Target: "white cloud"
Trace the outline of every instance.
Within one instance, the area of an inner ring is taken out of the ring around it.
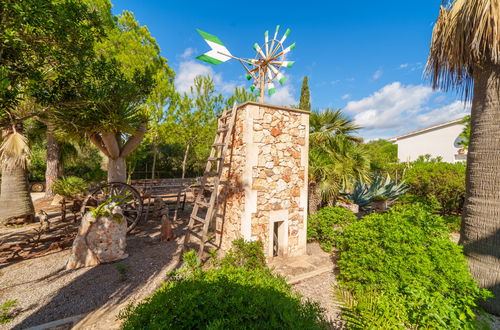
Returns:
[[[457,101],[443,106],[436,101],[440,96],[439,92],[434,92],[431,87],[420,85],[403,85],[399,82],[395,82],[384,87],[371,95],[360,100],[348,102],[344,110],[354,117],[355,123],[363,127],[362,134],[365,139],[373,139],[398,135],[410,132],[415,130],[460,118],[470,113],[470,105],[461,101]]]
[[[217,91],[223,94],[231,94],[237,86],[234,82],[229,82],[223,81],[221,74],[215,72],[212,67],[203,64],[192,60],[180,62],[178,72],[176,76],[175,83],[178,91],[182,93],[190,91],[190,87],[193,86],[194,80],[196,76],[203,75],[207,75],[211,76],[214,82]]]
[[[431,126],[449,121],[456,119],[461,118],[469,114],[471,110],[471,104],[460,101],[455,101],[455,102],[437,109],[426,112],[421,114],[416,117],[416,123],[418,127],[426,127]]]
[[[290,83],[286,83],[282,86],[277,86],[276,93],[270,96],[265,96],[265,102],[269,104],[278,105],[288,107],[292,105],[296,105],[299,103],[293,96],[293,87]]]
[[[405,64],[402,64],[399,66],[401,69],[406,68],[410,65],[407,63],[403,63]]]
[[[186,48],[182,54],[180,56],[181,58],[186,59],[191,58],[194,52],[194,49],[192,48]]]
[[[433,92],[431,88],[423,85],[411,86],[404,86],[399,82],[395,82],[384,87],[370,96],[357,101],[350,101],[345,108],[346,111],[354,116],[355,123],[367,129],[393,128],[404,125],[405,121],[422,111],[424,105],[429,99]]]
[[[383,74],[383,70],[380,69],[378,70],[373,74],[372,79],[374,80],[378,80]]]
[[[351,98],[351,94],[346,94],[342,96],[343,101],[344,100],[348,100],[347,99]]]

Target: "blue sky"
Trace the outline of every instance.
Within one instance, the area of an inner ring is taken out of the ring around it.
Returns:
[[[456,94],[433,91],[423,73],[427,58],[432,29],[442,0],[398,1],[296,1],[274,2],[250,1],[219,1],[123,0],[114,2],[114,12],[118,14],[123,10],[131,10],[141,24],[148,27],[160,46],[162,53],[177,74],[176,83],[179,90],[187,90],[196,74],[212,74],[219,91],[227,95],[237,86],[249,86],[239,62],[231,61],[215,66],[198,61],[194,58],[210,49],[197,32],[196,28],[218,36],[235,56],[254,57],[253,46],[255,42],[263,44],[265,30],[273,31],[278,23],[283,31],[287,28],[293,30],[284,45],[296,42],[297,46],[286,59],[296,61],[293,68],[284,70],[288,80],[267,102],[286,106],[298,103],[302,78],[307,75],[309,79],[313,109],[340,108],[364,128],[359,134],[366,139],[386,138],[461,117],[470,111],[470,106],[462,103]]]

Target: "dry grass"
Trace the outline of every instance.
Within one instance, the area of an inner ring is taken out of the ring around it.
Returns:
[[[445,90],[456,88],[463,93],[465,99],[469,100],[472,95],[473,79],[473,69],[480,67],[485,63],[500,65],[500,0],[455,0],[452,4],[446,7],[442,6],[433,32],[430,53],[426,69],[428,76],[432,79],[434,88],[441,88]]]

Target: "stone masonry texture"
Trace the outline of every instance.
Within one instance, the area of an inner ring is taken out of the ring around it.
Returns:
[[[300,110],[248,102],[238,106],[232,143],[225,158],[226,165],[221,180],[228,182],[221,192],[218,214],[216,225],[217,238],[223,251],[227,251],[234,239],[259,240],[263,242],[266,256],[271,257],[273,253],[273,239],[279,242],[279,255],[288,256],[302,255],[306,253],[308,152],[309,112]],[[278,223],[278,238],[274,236],[275,222]]]

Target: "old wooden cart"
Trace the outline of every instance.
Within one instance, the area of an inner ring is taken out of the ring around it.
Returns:
[[[188,178],[186,179],[153,179],[133,180],[130,184],[118,182],[106,183],[92,189],[83,202],[81,211],[82,215],[91,209],[103,203],[112,201],[118,203],[122,207],[124,215],[127,220],[128,226],[128,232],[134,229],[142,217],[147,217],[155,200],[160,198],[168,204],[175,205],[173,210],[184,209],[188,195],[199,183],[199,178]]]

